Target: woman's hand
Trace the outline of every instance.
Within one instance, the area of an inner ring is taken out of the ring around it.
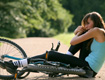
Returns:
[[[76,34],[80,35],[84,32],[86,31],[85,27],[79,26],[75,29],[74,33],[76,36]]]

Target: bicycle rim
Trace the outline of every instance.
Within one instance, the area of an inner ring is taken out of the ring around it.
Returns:
[[[7,55],[19,58],[26,58],[27,56],[25,52],[20,46],[15,43],[11,41],[6,39],[1,39],[0,37],[0,60],[5,61],[9,61],[10,60],[15,61],[13,59],[3,58],[2,56],[7,54]],[[14,76],[7,72],[6,69],[2,69],[0,66],[0,78],[3,79],[12,79]]]
[[[82,69],[70,68],[72,69],[62,67],[58,67],[49,65],[33,65],[29,64],[31,65],[27,66],[29,69],[36,71],[36,70],[40,72],[44,72],[42,71],[46,72],[44,71],[49,72],[58,73],[71,74],[84,75],[86,72]]]

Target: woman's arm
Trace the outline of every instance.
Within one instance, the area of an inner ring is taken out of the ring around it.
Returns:
[[[78,32],[75,36],[71,41],[70,43],[71,45],[75,45],[82,42],[87,40],[91,38],[96,38],[97,36],[98,31],[97,30],[99,29],[96,28],[92,28],[94,29],[91,29],[85,33],[83,35],[82,32]],[[81,36],[81,34],[82,34],[82,35]]]

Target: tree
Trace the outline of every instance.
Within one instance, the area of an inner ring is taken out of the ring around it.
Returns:
[[[59,2],[58,0],[34,0],[30,3],[32,3],[32,7],[36,10],[36,16],[39,18],[36,18],[38,22],[35,22],[35,18],[31,20],[33,20],[33,25],[35,25],[37,26],[37,31],[35,27],[36,26],[33,26],[34,29],[31,28],[29,36],[31,36],[33,33],[33,37],[34,35],[39,36],[52,36],[62,32],[67,32],[68,30],[68,28],[72,23],[73,14],[72,16],[69,11],[65,10]],[[37,23],[39,25],[36,25]]]
[[[20,11],[19,10],[20,7],[18,6],[22,4],[15,0],[14,1],[8,0],[3,0],[1,1],[0,2],[0,23],[1,21],[0,26],[0,36],[3,36],[15,38],[16,36],[16,38],[19,37],[25,37],[25,31],[23,25],[24,27],[25,21],[22,17],[23,17]]]
[[[0,15],[1,17],[0,22],[1,20],[0,27],[0,36],[4,36],[13,38],[17,38],[31,36],[52,36],[57,34],[61,32],[67,32],[68,28],[72,23],[72,19],[73,17],[70,13],[69,11],[65,10],[59,2],[58,0],[11,0],[1,0],[0,3]]]
[[[79,25],[81,25],[81,21],[85,14],[93,11],[99,12],[103,17],[105,20],[105,15],[104,14],[105,6],[104,8],[105,4],[105,1],[103,0],[95,0],[97,1],[91,0],[59,0],[61,4],[62,4],[64,8],[70,11],[72,11],[70,12],[74,15],[73,20],[74,24],[69,28],[69,31],[73,30]]]

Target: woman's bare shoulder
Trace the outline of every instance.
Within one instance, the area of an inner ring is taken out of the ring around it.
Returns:
[[[91,35],[95,35],[99,33],[100,29],[96,27],[94,28],[93,28],[89,30],[88,29],[88,33],[93,34]]]
[[[101,28],[94,28],[93,30],[95,34],[94,37],[95,35],[94,39],[95,37],[96,41],[100,42],[104,42],[105,40],[105,30]]]
[[[91,29],[96,32],[101,30],[99,29],[101,28],[96,27]]]
[[[104,32],[105,34],[105,30],[101,28],[96,27],[89,30],[95,33],[99,33],[98,34],[102,32]]]

